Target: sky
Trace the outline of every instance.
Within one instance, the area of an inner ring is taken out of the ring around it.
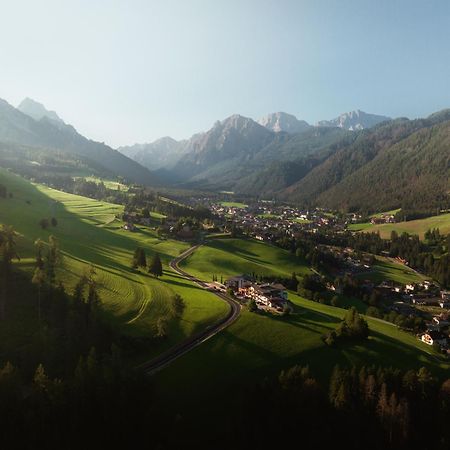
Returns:
[[[285,111],[311,123],[357,109],[393,117],[421,117],[450,106],[450,2],[446,0],[140,0],[27,0],[0,0],[0,96],[15,106],[25,97],[31,97],[57,113],[84,135],[115,147],[140,142],[149,142],[166,135],[181,139],[210,128],[215,122],[236,113],[256,119],[271,112]]]

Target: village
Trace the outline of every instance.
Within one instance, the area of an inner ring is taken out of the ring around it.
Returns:
[[[238,202],[214,201],[208,198],[192,198],[188,202],[193,209],[200,205],[210,211],[212,219],[203,221],[186,218],[175,218],[165,217],[158,220],[147,214],[145,216],[135,213],[124,215],[124,230],[134,232],[139,225],[154,227],[159,233],[185,240],[201,242],[209,235],[216,233],[233,234],[237,232],[241,235],[274,245],[281,239],[296,239],[305,234],[327,233],[329,229],[333,234],[345,233],[349,225],[360,222],[363,218],[358,214],[338,215],[330,211],[318,208],[306,210],[270,201],[256,201],[249,205]],[[425,344],[433,346],[440,351],[447,353],[450,342],[450,292],[442,289],[434,282],[426,280],[420,283],[402,285],[388,280],[375,283],[368,276],[374,271],[375,257],[371,254],[357,252],[352,248],[321,244],[316,247],[326,258],[330,258],[332,262],[328,275],[332,278],[351,278],[361,292],[369,296],[374,293],[381,298],[385,309],[407,317],[421,317],[426,327],[416,336]],[[210,289],[226,292],[245,304],[252,303],[257,311],[263,311],[274,314],[284,314],[292,311],[292,305],[288,299],[288,289],[281,283],[257,281],[253,277],[246,275],[237,275],[223,282],[214,281],[208,284]],[[372,224],[395,223],[395,214],[387,213],[370,218]],[[342,294],[342,286],[328,280],[325,284],[326,290],[337,295]],[[399,264],[407,266],[408,262],[400,258],[389,258],[387,254],[383,258]]]

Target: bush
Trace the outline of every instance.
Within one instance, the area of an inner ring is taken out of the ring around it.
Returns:
[[[48,219],[44,218],[39,221],[39,223],[40,227],[44,230],[48,228],[49,227],[49,223]]]
[[[256,312],[258,309],[257,305],[254,299],[251,299],[248,304],[248,308],[250,312]]]
[[[287,303],[283,306],[282,316],[286,316],[290,315],[293,311],[293,309],[291,305]]]
[[[373,306],[369,306],[366,311],[366,315],[373,317],[380,318],[382,318],[382,315],[379,309]]]
[[[333,296],[330,303],[331,303],[331,305],[335,307],[339,307],[340,305],[340,300],[338,296]]]

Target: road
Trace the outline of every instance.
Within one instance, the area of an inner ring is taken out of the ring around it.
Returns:
[[[218,291],[211,292],[229,305],[230,309],[226,316],[204,330],[192,336],[151,360],[138,367],[143,370],[149,375],[157,372],[170,364],[176,359],[192,350],[204,342],[217,334],[237,320],[240,314],[241,306],[237,301]],[[189,249],[170,262],[170,266],[173,270],[184,278],[195,283],[203,289],[208,288],[207,283],[191,275],[179,267],[178,264],[197,250],[200,246],[200,244]]]

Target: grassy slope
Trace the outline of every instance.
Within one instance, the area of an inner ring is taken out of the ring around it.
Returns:
[[[207,281],[211,280],[213,275],[224,278],[245,273],[249,274],[254,272],[258,275],[272,275],[289,278],[294,271],[298,274],[304,274],[311,271],[297,258],[284,250],[254,240],[232,239],[217,239],[202,247],[182,263],[182,267],[186,268],[191,273]]]
[[[31,183],[0,169],[0,183],[5,184],[15,197],[0,202],[0,222],[12,225],[20,234],[19,242],[20,266],[32,272],[34,252],[33,243],[39,237],[46,241],[51,233],[58,238],[63,254],[62,266],[59,270],[58,277],[70,291],[89,262],[95,266],[100,287],[100,294],[107,312],[127,333],[137,336],[152,336],[158,316],[166,315],[171,296],[178,292],[186,300],[186,308],[181,320],[171,320],[169,338],[158,348],[151,351],[159,351],[216,320],[227,312],[227,306],[210,293],[204,291],[167,269],[161,280],[156,280],[144,271],[135,271],[130,268],[132,254],[137,246],[145,247],[148,259],[152,252],[158,252],[166,269],[169,260],[188,248],[188,244],[177,241],[159,239],[151,229],[143,227],[136,233],[125,232],[121,227],[122,223],[114,217],[122,211],[122,207],[65,193]],[[45,231],[40,228],[37,223],[42,217],[57,217],[58,226]]]
[[[243,380],[251,381],[295,364],[309,365],[318,376],[326,377],[335,364],[380,365],[407,368],[417,368],[426,364],[436,373],[441,374],[450,367],[435,356],[432,349],[419,341],[413,336],[397,329],[394,325],[372,318],[368,318],[371,334],[368,342],[355,344],[342,344],[337,348],[329,348],[321,340],[322,334],[335,327],[344,313],[342,309],[316,303],[290,293],[289,298],[296,306],[294,314],[287,318],[275,317],[250,313],[244,310],[241,317],[236,323],[189,354],[181,358],[158,377],[158,382],[168,396],[184,397],[189,402],[191,394],[211,396],[208,380],[214,379],[215,390],[218,382],[224,387],[242,385]],[[185,263],[185,269],[207,280],[213,270],[217,274],[242,273],[255,266],[266,267],[275,273],[289,274],[294,269],[288,253],[261,243],[249,241],[230,240],[213,243],[200,250]],[[193,386],[188,393],[184,393],[179,383],[181,373],[184,385]],[[225,258],[225,247],[229,252]]]
[[[441,234],[450,234],[450,214],[442,214],[442,215],[430,217],[429,218],[391,224],[381,224],[377,225],[367,224],[354,224],[348,227],[355,231],[375,232],[379,231],[382,238],[389,239],[392,231],[395,230],[400,234],[404,232],[411,234],[417,234],[422,240],[425,232],[430,229],[436,228],[440,229]]]
[[[246,208],[248,205],[245,204],[240,202],[221,202],[220,204],[225,207],[240,208]]]
[[[377,262],[372,267],[369,272],[365,273],[364,272],[357,276],[357,277],[370,280],[374,282],[379,283],[385,280],[391,280],[400,284],[406,284],[420,282],[429,278],[416,272],[407,266],[396,262],[390,258],[388,258],[377,256],[376,258]]]

